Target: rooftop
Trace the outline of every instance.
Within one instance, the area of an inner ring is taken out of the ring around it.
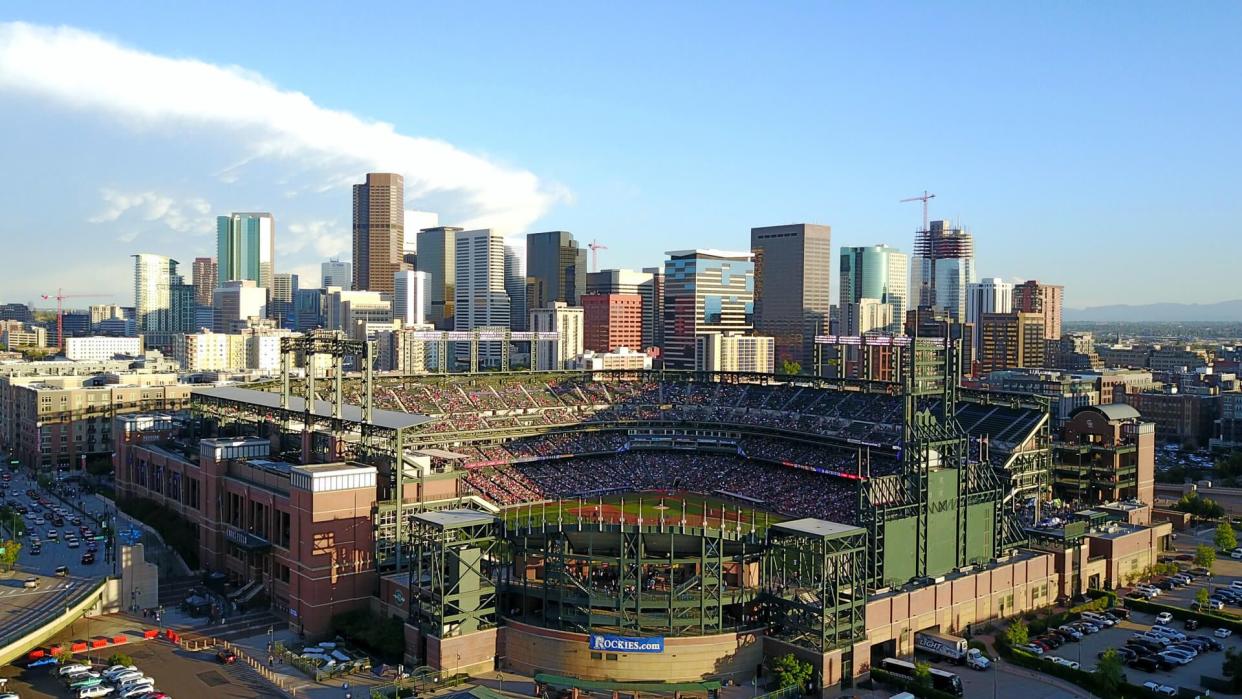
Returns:
[[[430,511],[417,514],[414,519],[426,524],[430,524],[443,529],[447,529],[490,524],[497,521],[496,517],[485,512],[467,509],[452,509],[450,510]]]
[[[771,525],[772,530],[785,530],[790,532],[809,535],[824,538],[830,538],[849,534],[866,533],[863,529],[857,526],[813,518],[803,518],[779,523]]]
[[[228,386],[198,389],[193,390],[194,394],[271,409],[280,409],[281,397],[278,393],[266,391]],[[386,429],[396,430],[418,426],[432,420],[426,415],[385,410],[375,408],[372,412],[371,424]],[[361,406],[345,405],[342,409],[342,415],[345,420],[359,424],[363,423]],[[316,400],[313,404],[313,412],[320,416],[331,416],[333,406],[328,401]],[[305,412],[306,400],[299,396],[290,396],[288,410],[295,412]]]

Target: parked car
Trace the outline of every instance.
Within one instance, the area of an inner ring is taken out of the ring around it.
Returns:
[[[1043,659],[1049,662],[1076,670],[1081,668],[1080,667],[1079,663],[1057,656],[1048,656]]]
[[[1161,658],[1167,660],[1171,663],[1177,665],[1185,665],[1190,663],[1193,657],[1181,651],[1173,650],[1169,650],[1165,650],[1157,655]]]
[[[1194,630],[1198,629],[1200,624],[1198,620],[1193,618],[1189,618],[1184,621],[1184,628],[1187,630]]]
[[[1129,662],[1129,666],[1133,668],[1149,672],[1157,672],[1160,668],[1160,664],[1156,656],[1152,655],[1137,658]]]
[[[1143,684],[1145,688],[1158,695],[1167,696],[1177,696],[1177,690],[1173,687],[1152,681],[1148,681]]]
[[[1167,611],[1158,613],[1155,620],[1158,624],[1164,625],[1172,622],[1173,618],[1172,614]]]
[[[1046,652],[1044,648],[1039,645],[1035,643],[1029,643],[1020,647],[1036,656],[1042,656]]]

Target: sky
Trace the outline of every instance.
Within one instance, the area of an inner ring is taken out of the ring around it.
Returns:
[[[301,273],[304,286],[317,285],[320,260],[350,254],[351,185],[375,169],[403,172],[411,222],[434,212],[442,224],[495,228],[516,239],[531,231],[570,230],[583,243],[599,241],[600,268],[659,266],[666,250],[700,247],[747,249],[750,227],[809,221],[832,226],[834,247],[886,243],[908,251],[921,220],[920,205],[898,201],[929,189],[931,217],[952,219],[975,234],[979,276],[1063,283],[1068,307],[1163,301],[1205,303],[1242,297],[1238,260],[1242,223],[1242,2],[851,3],[399,3],[251,3],[15,2],[0,6],[0,234],[4,256],[0,302],[26,302],[62,287],[76,303],[132,303],[130,254],[153,251],[183,261],[214,254],[214,216],[232,211],[270,210],[278,223],[277,269]]]

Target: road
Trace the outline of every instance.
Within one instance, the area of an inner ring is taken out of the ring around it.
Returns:
[[[35,517],[24,519],[28,532],[21,539],[22,548],[14,570],[0,574],[0,646],[10,639],[22,636],[33,626],[50,616],[63,613],[64,607],[109,574],[109,564],[103,561],[105,547],[99,541],[98,563],[82,564],[81,555],[86,551],[85,542],[77,548],[70,548],[63,538],[65,529],[77,530],[68,521],[59,529],[62,536],[57,542],[48,539],[49,524],[35,525]],[[11,499],[29,507],[31,500],[25,491],[32,488],[39,492],[44,492],[24,474],[13,474],[12,480],[3,487],[6,492],[5,500]],[[31,537],[36,533],[42,540],[42,551],[38,555],[32,554]],[[24,588],[23,580],[34,577],[39,581],[38,588],[33,590]],[[61,566],[67,567],[70,573],[62,578],[54,572]]]

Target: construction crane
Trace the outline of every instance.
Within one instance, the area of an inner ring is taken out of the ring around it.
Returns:
[[[921,230],[928,230],[929,221],[928,218],[928,202],[931,198],[935,198],[937,195],[929,193],[925,190],[921,196],[918,196],[907,198],[900,200],[900,203],[904,203],[916,201],[922,201],[923,207],[923,225]]]
[[[57,328],[58,350],[63,352],[64,346],[63,323],[63,300],[74,298],[87,298],[107,296],[111,296],[111,294],[64,294],[63,289],[58,289],[55,295],[42,294],[41,298],[45,300],[50,300],[54,298],[57,302]]]
[[[588,246],[591,252],[592,260],[592,272],[598,272],[598,251],[609,249],[606,245],[602,244],[597,241],[593,240]]]

